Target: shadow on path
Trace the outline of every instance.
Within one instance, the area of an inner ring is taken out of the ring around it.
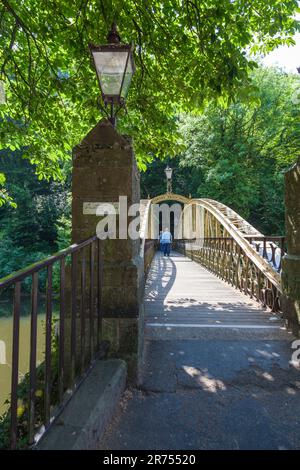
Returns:
[[[236,327],[222,328],[198,328],[203,336],[182,338],[179,333],[185,328],[171,328],[170,333],[146,338],[141,387],[127,390],[118,413],[99,445],[100,449],[113,450],[119,449],[139,450],[251,449],[300,449],[300,371],[290,363],[293,337],[277,328],[278,334],[271,329],[261,335],[245,324],[245,335]],[[158,306],[159,322],[182,321],[196,319],[198,323],[201,315],[215,322],[235,319],[240,322],[246,311],[245,322],[250,311],[254,315],[251,319],[259,324],[259,317],[263,316],[264,329],[272,315],[263,312],[247,299],[239,305],[240,294],[236,296],[236,301],[226,299],[202,301],[208,290],[204,287],[192,286],[193,275],[189,278],[185,288],[178,280],[181,260],[162,259],[158,257],[152,267],[148,293],[147,322],[156,316],[152,308]],[[170,304],[166,302],[176,282],[178,295]],[[190,327],[192,334],[197,328]],[[187,261],[182,256],[183,266]],[[224,295],[228,292],[224,286]],[[243,305],[245,312],[240,312]],[[198,293],[194,298],[192,292]],[[209,280],[214,281],[210,274]]]

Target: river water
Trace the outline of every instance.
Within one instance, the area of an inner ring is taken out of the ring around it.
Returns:
[[[3,303],[0,312],[0,417],[10,405],[4,403],[10,396],[12,366],[12,329],[13,325],[12,316],[9,311],[11,311],[11,304],[9,304],[3,309]],[[30,338],[30,315],[22,314],[20,320],[19,351],[19,383],[29,370]],[[45,353],[45,313],[38,314],[37,331],[37,365],[41,363],[44,359]],[[5,310],[7,311],[5,316]]]

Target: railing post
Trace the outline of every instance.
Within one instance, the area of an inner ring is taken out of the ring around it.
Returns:
[[[37,336],[37,324],[38,302],[38,271],[32,275],[32,295],[31,318],[30,343],[30,389],[29,409],[28,430],[28,438],[29,444],[33,444],[34,440],[35,409],[36,376],[36,358]]]
[[[80,307],[81,329],[81,337],[80,335],[81,341],[80,347],[81,355],[81,373],[83,373],[85,365],[86,355],[86,343],[85,339],[86,335],[86,263],[85,248],[83,248],[81,254],[81,303]]]
[[[234,250],[234,241],[232,238],[230,242],[230,246],[231,258],[230,256],[231,261],[230,266],[231,264],[230,282],[233,287],[234,283]]]
[[[90,310],[89,308],[90,314],[90,357],[91,359],[94,353],[94,342],[95,332],[94,328],[95,306],[95,283],[94,279],[95,269],[95,248],[93,242],[90,247]]]
[[[58,372],[58,387],[59,397],[60,403],[63,399],[64,387],[64,383],[65,351],[65,315],[66,311],[65,292],[65,258],[63,257],[60,262],[60,302],[59,325],[59,349]]]
[[[97,349],[99,349],[100,341],[100,340],[102,336],[102,307],[101,300],[102,296],[103,274],[103,263],[102,248],[102,244],[100,240],[98,238],[98,274],[97,295]]]
[[[72,389],[74,385],[76,365],[77,347],[77,272],[78,268],[77,263],[77,253],[72,253],[71,276],[71,329],[70,334],[71,338],[70,347],[70,386]]]
[[[12,357],[12,366],[11,389],[11,406],[10,441],[11,449],[15,449],[17,445],[17,415],[18,397],[17,392],[18,388],[19,366],[19,347],[20,313],[21,291],[21,282],[16,282],[14,289],[13,319],[13,334]]]
[[[46,328],[45,363],[45,419],[45,426],[48,427],[50,420],[50,404],[51,382],[51,353],[52,331],[52,264],[47,269],[47,287],[46,316]]]

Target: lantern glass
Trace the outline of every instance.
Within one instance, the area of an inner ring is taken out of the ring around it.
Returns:
[[[104,100],[108,101],[119,102],[125,99],[128,92],[132,76],[134,72],[133,60],[130,46],[122,46],[120,47],[111,45],[92,49],[92,53],[102,93]]]
[[[123,85],[121,91],[121,96],[124,100],[125,99],[128,93],[131,81],[134,71],[133,67],[133,63],[131,55],[130,56],[128,62],[127,67],[125,71]]]
[[[173,172],[172,168],[168,167],[166,167],[165,172],[167,179],[170,180],[172,179],[172,170]]]

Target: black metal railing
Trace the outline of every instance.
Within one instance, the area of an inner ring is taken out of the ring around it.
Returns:
[[[285,236],[280,236],[260,237],[246,236],[248,242],[254,246],[256,250],[263,258],[267,260],[270,265],[278,272],[282,271],[281,270],[281,261],[286,251],[285,244]]]
[[[7,445],[12,449],[19,448],[19,441],[26,442],[26,446],[34,445],[36,433],[48,429],[53,417],[57,416],[101,350],[102,317],[101,312],[102,266],[101,241],[95,236],[76,244],[60,252],[0,280],[0,292],[13,290],[12,321],[12,360],[10,401],[8,410],[2,420],[2,431],[8,429]],[[22,303],[22,282],[31,278],[31,302],[30,325],[29,370],[22,383],[19,378],[20,334],[20,322]],[[46,269],[45,304],[45,360],[37,366],[37,323],[39,311],[39,274]],[[25,403],[26,413],[20,418],[18,411],[18,400],[25,389],[25,396],[21,396]],[[55,296],[58,304],[58,310],[53,316],[53,302]],[[54,270],[58,278],[54,289],[53,285],[53,274]],[[2,442],[6,440],[2,437]]]

